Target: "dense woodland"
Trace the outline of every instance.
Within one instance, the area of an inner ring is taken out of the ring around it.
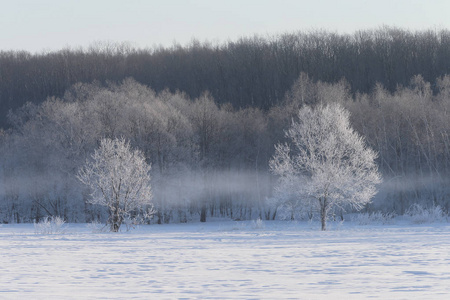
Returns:
[[[71,223],[105,219],[105,210],[88,203],[89,192],[76,178],[77,172],[98,146],[102,138],[125,138],[133,147],[141,150],[152,167],[153,200],[157,212],[153,222],[184,222],[198,219],[203,214],[208,217],[230,217],[234,219],[303,217],[301,206],[292,214],[289,207],[274,197],[273,188],[277,178],[269,173],[269,163],[276,143],[286,141],[284,132],[302,107],[338,102],[351,112],[351,124],[378,154],[377,162],[384,179],[373,202],[364,210],[403,213],[413,204],[440,205],[447,213],[450,205],[450,75],[450,30],[414,32],[393,28],[382,28],[348,35],[320,32],[290,34],[269,38],[253,37],[217,45],[192,42],[189,46],[141,50],[115,45],[101,45],[88,50],[74,50],[37,54],[10,52],[0,52],[0,110],[3,129],[0,133],[0,222],[29,222],[47,216],[61,216]]]
[[[65,91],[77,82],[91,83],[96,80],[102,83],[109,81],[118,82],[129,76],[159,92],[168,88],[171,92],[183,91],[192,99],[199,97],[205,90],[209,91],[218,104],[230,103],[236,108],[254,107],[266,110],[282,102],[285,94],[302,72],[308,74],[312,80],[334,83],[344,78],[350,83],[351,92],[370,93],[377,82],[393,93],[399,85],[407,86],[412,76],[421,74],[428,83],[448,73],[450,69],[450,31],[445,29],[413,32],[397,28],[383,27],[379,29],[359,31],[351,35],[320,31],[291,33],[277,36],[244,38],[217,44],[195,41],[186,46],[176,45],[170,48],[136,49],[126,44],[99,43],[88,49],[67,49],[57,52],[33,54],[25,52],[0,52],[0,127],[8,126],[5,117],[9,109],[17,109],[27,102],[38,104],[50,96],[62,97]]]

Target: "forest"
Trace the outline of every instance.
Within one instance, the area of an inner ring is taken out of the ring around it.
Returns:
[[[203,211],[207,217],[228,217],[236,220],[311,217],[308,211],[290,201],[280,201],[273,192],[277,178],[268,170],[278,142],[287,142],[285,134],[301,107],[338,103],[350,112],[350,123],[378,155],[376,161],[383,180],[373,201],[364,207],[364,211],[403,214],[415,203],[427,206],[439,206],[449,213],[450,123],[450,30],[412,32],[396,28],[383,27],[347,35],[319,31],[306,33],[287,34],[269,38],[253,37],[216,45],[194,41],[186,46],[175,45],[171,48],[133,49],[126,45],[98,44],[87,50],[65,50],[50,53],[0,52],[0,149],[0,223],[34,222],[46,216],[59,216],[70,222],[87,222],[105,219],[104,208],[88,203],[89,192],[76,177],[80,168],[98,147],[102,138],[124,138],[136,149],[140,149],[151,166],[153,198],[156,214],[152,221],[158,223],[198,221]]]
[[[335,83],[345,78],[349,84],[352,93],[370,93],[378,82],[391,92],[395,92],[398,85],[407,86],[413,76],[421,74],[428,83],[448,73],[450,69],[450,31],[446,29],[418,31],[414,32],[394,27],[385,26],[378,29],[357,31],[353,34],[339,34],[325,31],[295,32],[266,37],[254,36],[216,44],[194,40],[186,46],[175,44],[171,47],[156,47],[149,49],[137,49],[126,43],[116,44],[107,42],[94,44],[88,49],[65,49],[60,51],[34,54],[18,51],[0,51],[0,127],[9,127],[5,117],[10,109],[16,109],[28,102],[39,104],[51,96],[62,97],[67,89],[78,82],[89,83],[96,81],[103,83],[109,81],[118,82],[130,77],[158,92],[168,89],[172,92],[183,91],[192,99],[200,97],[204,91],[208,91],[219,105],[229,103],[236,108],[256,107],[265,110],[281,103],[286,93],[302,72],[308,74],[313,81]],[[438,92],[433,84],[433,92]]]

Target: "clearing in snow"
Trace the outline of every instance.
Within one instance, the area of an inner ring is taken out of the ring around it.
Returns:
[[[142,226],[128,233],[95,233],[85,224],[68,224],[64,234],[36,234],[32,224],[1,225],[0,230],[0,263],[2,267],[0,286],[0,298],[23,299],[27,298],[44,299],[131,298],[159,299],[325,299],[331,296],[344,296],[348,299],[358,298],[399,299],[446,299],[450,293],[450,227],[449,223],[418,225],[376,225],[360,226],[353,223],[332,224],[330,231],[320,232],[317,223],[299,223],[282,221],[250,222],[217,221],[209,223],[175,224]]]

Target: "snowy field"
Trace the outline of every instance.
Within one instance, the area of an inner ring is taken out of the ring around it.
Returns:
[[[143,226],[128,233],[94,233],[84,224],[69,224],[65,233],[53,235],[36,234],[32,224],[4,225],[0,226],[0,299],[253,299],[450,299],[450,223],[418,225],[374,225],[362,226],[350,223],[330,224],[330,231],[320,232],[318,223],[264,222],[264,228],[258,228],[255,222],[216,221],[209,223],[180,224]]]

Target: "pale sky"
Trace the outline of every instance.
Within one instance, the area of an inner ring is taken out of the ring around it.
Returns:
[[[320,29],[341,33],[351,33],[360,29],[375,29],[385,25],[414,30],[427,29],[450,29],[450,0],[284,0],[146,0],[0,0],[0,50],[26,50],[31,52],[52,51],[70,47],[87,47],[95,42],[128,42],[135,47],[170,46],[176,42],[184,45],[195,38],[201,41],[222,42],[256,34],[264,36],[282,33]]]

